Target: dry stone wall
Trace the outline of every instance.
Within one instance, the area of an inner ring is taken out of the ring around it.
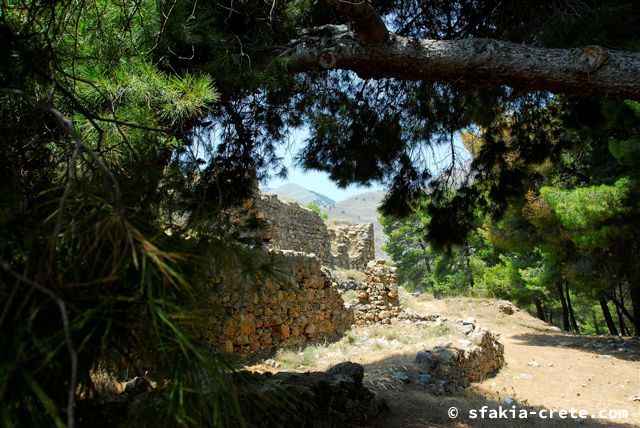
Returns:
[[[267,229],[264,234],[264,238],[269,248],[280,250],[293,250],[317,255],[325,266],[364,270],[368,262],[375,258],[374,233],[372,224],[344,224],[327,226],[323,220],[315,211],[302,207],[294,202],[284,202],[279,200],[275,194],[260,194],[255,199],[254,208],[258,217],[264,220],[267,224]]]
[[[419,377],[421,383],[428,386],[431,391],[436,394],[453,393],[468,387],[470,383],[481,381],[497,372],[504,363],[504,347],[490,331],[477,326],[474,319],[462,321],[460,330],[463,338],[454,343],[447,343],[430,350],[418,351],[416,358],[416,363],[421,373]]]
[[[277,250],[292,250],[316,255],[325,265],[332,265],[333,259],[331,252],[331,237],[323,220],[315,211],[302,207],[294,202],[284,202],[279,200],[276,195],[268,194],[262,194],[257,197],[254,206],[258,217],[264,220],[268,226],[264,237],[268,244],[269,248]]]
[[[291,251],[271,251],[263,255],[270,258],[273,264],[278,270],[273,275],[257,281],[247,281],[240,278],[223,278],[212,286],[212,302],[217,311],[211,318],[210,323],[205,339],[216,348],[229,352],[247,352],[268,351],[278,347],[301,345],[309,341],[316,341],[342,334],[353,322],[353,313],[345,307],[342,299],[335,285],[322,269],[321,262],[315,255]]]
[[[331,252],[333,256],[333,266],[349,269],[365,270],[368,262],[375,258],[374,232],[373,224],[349,224],[328,226],[328,231],[331,238]]]
[[[339,225],[329,229],[318,214],[295,203],[280,201],[275,194],[258,194],[246,204],[267,226],[260,236],[267,244],[268,250],[256,251],[256,257],[271,258],[270,262],[278,271],[273,277],[249,278],[235,277],[218,278],[212,286],[212,302],[217,311],[211,318],[209,329],[203,336],[213,347],[229,352],[256,352],[269,351],[278,347],[297,346],[338,335],[354,323],[353,309],[345,307],[336,283],[322,266],[338,267],[362,270],[374,256],[373,228],[371,224],[357,225]],[[383,273],[372,270],[371,281],[387,281]],[[379,316],[383,308],[378,297],[371,301],[377,304],[374,316]],[[386,290],[385,305],[394,292]],[[397,303],[397,285],[394,297]],[[385,320],[387,315],[382,311]]]
[[[286,427],[302,427],[315,428],[370,426],[370,421],[387,408],[384,401],[363,385],[364,369],[359,364],[344,362],[332,367],[325,372],[310,372],[304,373],[282,372],[274,374],[245,373],[241,372],[236,374],[234,380],[241,410],[249,426],[257,428]],[[266,403],[266,406],[257,406],[256,403]]]
[[[393,318],[398,317],[402,312],[399,305],[398,292],[398,288],[396,276],[396,268],[387,265],[383,259],[369,261],[365,270],[365,283],[359,283],[359,288],[356,289],[358,302],[353,306],[355,322],[358,325],[365,325],[375,323],[389,324]]]

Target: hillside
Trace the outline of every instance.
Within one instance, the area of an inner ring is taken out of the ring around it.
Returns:
[[[334,206],[337,203],[332,199],[322,194],[305,188],[296,184],[290,183],[266,191],[270,193],[274,193],[282,200],[286,200],[295,201],[304,206],[308,205],[309,203],[313,203],[324,209],[327,209]]]

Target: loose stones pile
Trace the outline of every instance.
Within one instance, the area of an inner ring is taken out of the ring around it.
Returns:
[[[268,253],[280,270],[271,277],[265,277],[258,281],[243,281],[236,278],[225,278],[213,286],[212,301],[216,313],[211,317],[209,330],[204,333],[206,339],[216,348],[229,352],[268,351],[277,347],[301,345],[309,341],[319,340],[342,334],[353,322],[353,313],[345,307],[342,299],[335,285],[322,270],[320,260],[312,255],[290,251],[273,251]]]
[[[385,260],[372,260],[367,265],[365,272],[365,282],[360,284],[359,288],[356,290],[358,302],[353,306],[355,321],[356,325],[364,325],[376,323],[390,324],[392,319],[397,317],[401,312],[398,296],[398,288],[396,280],[396,268],[386,265]]]

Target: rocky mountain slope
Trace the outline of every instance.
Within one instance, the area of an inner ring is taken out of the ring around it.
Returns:
[[[273,189],[265,189],[266,192],[278,195],[279,199],[287,201],[295,201],[304,206],[308,205],[309,203],[313,203],[323,208],[329,208],[335,206],[336,202],[332,199],[322,194],[305,188],[296,184],[288,183]]]

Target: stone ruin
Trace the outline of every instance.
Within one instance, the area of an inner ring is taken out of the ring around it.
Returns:
[[[323,219],[314,211],[302,207],[294,202],[284,202],[279,200],[276,195],[266,194],[256,196],[254,208],[257,217],[265,221],[267,227],[264,233],[263,238],[269,248],[276,250],[291,250],[315,255],[321,260],[322,264],[329,266],[333,265],[333,256],[331,252],[331,238]]]
[[[373,224],[369,223],[367,224],[344,224],[328,225],[327,228],[330,236],[332,260],[331,266],[349,269],[364,270],[369,262],[375,258],[374,232]]]
[[[229,378],[237,399],[244,422],[243,426],[255,428],[288,427],[344,427],[365,426],[386,408],[384,401],[363,385],[364,370],[361,365],[349,362],[344,362],[332,367],[325,372],[310,372],[304,373],[282,372],[274,374],[236,371]],[[168,420],[166,409],[169,404],[168,395],[160,391],[151,390],[148,386],[124,395],[123,400],[104,407],[103,411],[84,415],[85,424],[102,426],[106,423],[110,426],[143,427],[166,427],[175,425],[175,421]]]
[[[248,382],[244,378],[236,382],[239,401],[248,426],[259,428],[264,427],[331,427],[364,426],[386,408],[384,402],[363,385],[364,369],[361,365],[349,362],[343,362],[332,367],[325,372],[314,372],[300,373],[282,372],[274,374],[242,373],[243,377],[250,376],[252,381]],[[256,402],[268,403],[267,407],[255,406]]]
[[[425,350],[417,353],[415,363],[419,372],[418,382],[426,387],[435,394],[454,393],[468,387],[471,382],[479,382],[495,374],[504,365],[504,346],[498,342],[497,337],[488,330],[478,327],[474,319],[457,322],[463,338],[459,339],[456,344],[448,343],[438,346],[431,350]]]
[[[229,352],[267,352],[280,347],[300,346],[306,343],[337,337],[354,323],[354,309],[345,306],[336,283],[328,268],[363,269],[373,258],[375,253],[373,231],[371,224],[355,225],[344,224],[328,226],[316,212],[302,207],[295,203],[281,201],[274,195],[265,194],[257,196],[246,204],[268,226],[259,234],[267,248],[256,250],[256,257],[262,257],[280,271],[271,277],[243,278],[239,274],[211,282],[212,302],[218,310],[211,317],[208,331],[202,335],[213,347]],[[377,266],[370,275],[372,281],[390,281]]]
[[[216,349],[232,352],[262,352],[288,346],[299,346],[309,342],[337,337],[354,324],[363,325],[374,323],[390,324],[393,319],[425,325],[442,322],[436,315],[423,316],[402,311],[399,305],[396,268],[386,265],[385,260],[374,260],[373,229],[371,225],[343,225],[328,228],[316,213],[293,204],[286,204],[269,195],[263,195],[255,205],[269,226],[264,236],[268,249],[254,249],[258,264],[274,266],[274,273],[246,277],[239,271],[234,275],[212,279],[207,286],[211,289],[211,302],[218,310],[211,316],[208,328],[202,332],[202,338]],[[385,408],[384,402],[362,384],[364,372],[363,366],[349,362],[339,364],[325,372],[303,373],[260,373],[235,372],[231,378],[243,415],[250,426],[260,427],[279,426],[364,426]],[[417,382],[436,394],[451,393],[493,374],[503,363],[503,347],[490,332],[476,327],[475,322],[459,321],[464,338],[457,345],[447,344],[417,353],[414,370]],[[137,394],[127,385],[123,410],[115,415],[135,426],[140,422],[162,425],[166,398],[165,394],[149,390],[148,385]],[[324,266],[364,270],[365,281],[337,281]],[[350,307],[346,307],[338,284],[356,290],[358,302]],[[158,409],[151,414],[139,410],[146,408]],[[247,377],[252,377],[254,382],[247,382]]]
[[[394,319],[426,326],[442,323],[441,317],[434,315],[419,315],[402,311],[399,304],[396,268],[387,265],[384,260],[374,260],[373,230],[371,225],[344,225],[327,227],[319,215],[294,203],[280,202],[275,195],[259,195],[254,205],[257,215],[267,223],[268,227],[263,237],[268,249],[264,250],[264,257],[270,257],[273,265],[280,268],[279,275],[244,281],[233,278],[224,278],[212,287],[214,304],[221,309],[212,317],[207,338],[216,348],[231,352],[261,352],[287,346],[300,346],[310,342],[337,337],[352,325],[368,325],[374,323],[391,324]],[[418,353],[415,370],[418,375],[418,382],[437,394],[454,392],[484,378],[499,369],[504,362],[503,347],[489,331],[477,327],[474,320],[452,322],[458,325],[463,336],[456,345],[448,344]],[[365,281],[335,279],[331,274],[330,267],[364,270]],[[341,296],[346,288],[356,291],[357,302],[350,306],[346,305]]]
[[[294,202],[284,202],[279,200],[276,195],[268,194],[262,194],[255,197],[254,206],[257,217],[265,221],[268,226],[263,238],[270,249],[285,250],[292,250],[316,255],[325,266],[342,268],[363,270],[369,261],[375,259],[374,233],[372,224],[341,224],[329,225],[314,211],[303,207]]]
[[[376,323],[390,324],[392,319],[398,317],[402,312],[399,304],[398,293],[398,289],[396,277],[396,268],[387,265],[384,260],[372,260],[367,265],[365,271],[365,282],[356,282],[357,303],[352,306],[354,313],[354,318],[356,325],[364,325]]]
[[[316,256],[301,252],[273,250],[265,254],[278,270],[271,276],[267,276],[253,281],[244,281],[237,278],[224,278],[212,287],[212,303],[219,309],[211,318],[207,339],[214,347],[229,352],[248,352],[269,351],[278,347],[302,345],[307,342],[330,338],[341,334],[353,324],[353,313],[345,307],[340,294],[331,279],[321,267],[321,262]]]

